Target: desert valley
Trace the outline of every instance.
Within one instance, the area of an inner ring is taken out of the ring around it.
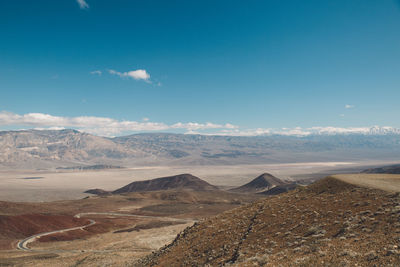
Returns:
[[[400,192],[400,167],[389,161],[374,161],[369,158],[341,162],[331,161],[249,164],[246,155],[235,159],[241,164],[227,164],[232,155],[220,155],[217,162],[192,165],[183,160],[183,164],[164,165],[165,157],[155,157],[159,152],[152,152],[156,166],[139,166],[133,157],[130,167],[122,166],[122,161],[115,160],[113,165],[103,164],[108,158],[99,158],[93,149],[109,152],[101,147],[102,143],[85,144],[88,135],[77,132],[53,131],[51,135],[59,140],[57,149],[49,148],[46,131],[32,132],[43,139],[23,139],[29,132],[2,133],[15,135],[12,142],[3,137],[3,166],[0,176],[0,237],[0,265],[5,266],[217,266],[289,265],[293,263],[300,266],[322,265],[333,266],[359,264],[363,266],[376,265],[395,266],[400,263],[399,237],[400,231],[400,199],[396,192]],[[152,149],[163,150],[163,142],[152,141]],[[182,148],[178,158],[190,157],[190,148],[185,157]],[[28,168],[33,161],[42,167],[36,169]],[[80,149],[90,147],[86,152],[74,152],[73,147]],[[51,159],[44,155],[50,152],[58,156]],[[238,140],[225,142],[238,146]],[[332,154],[340,154],[340,149],[333,149]],[[189,137],[176,135],[174,140]],[[316,157],[311,150],[309,157]],[[71,158],[77,154],[81,159]],[[296,142],[305,142],[300,137]],[[194,143],[192,147],[202,147]],[[114,157],[119,158],[114,150]]]
[[[245,267],[250,266],[290,267],[400,267],[400,262],[400,0],[302,0],[172,0],[38,0],[0,0],[0,267]]]

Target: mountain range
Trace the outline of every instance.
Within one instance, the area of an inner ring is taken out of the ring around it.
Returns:
[[[128,167],[134,166],[169,165],[209,165],[244,164],[279,163],[317,161],[344,161],[384,159],[391,160],[400,156],[400,135],[395,131],[372,129],[368,133],[320,134],[312,134],[304,136],[274,134],[265,136],[219,136],[163,133],[152,133],[140,134],[111,138],[102,137],[80,132],[75,130],[36,130],[0,131],[0,167],[5,168],[20,168],[31,169],[75,167],[100,164]]]

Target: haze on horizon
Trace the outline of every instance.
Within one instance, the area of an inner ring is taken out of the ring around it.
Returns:
[[[233,135],[261,135],[275,133],[300,135],[316,131],[347,132],[368,132],[372,126],[399,128],[400,68],[400,13],[399,2],[394,0],[372,1],[247,1],[165,1],[49,0],[23,1],[1,1],[0,6],[0,91],[0,130],[72,128],[102,136],[117,136],[140,132],[164,132]]]

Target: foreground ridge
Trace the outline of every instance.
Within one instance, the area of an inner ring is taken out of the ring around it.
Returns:
[[[398,266],[400,262],[399,250],[400,234],[400,193],[394,193],[352,185],[334,177],[328,177],[303,189],[297,189],[291,192],[261,200],[249,205],[225,212],[215,217],[204,220],[186,229],[172,243],[138,262],[136,266],[201,266],[205,265],[216,266],[226,265],[239,266],[294,266],[356,266]]]

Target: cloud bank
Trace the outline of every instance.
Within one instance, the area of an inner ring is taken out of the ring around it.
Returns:
[[[192,122],[179,122],[172,124],[168,124],[161,122],[151,122],[147,117],[140,121],[118,120],[106,117],[86,116],[69,117],[55,116],[49,114],[39,113],[16,114],[11,112],[3,111],[0,114],[0,127],[4,127],[16,129],[32,128],[39,129],[58,129],[72,128],[85,132],[101,136],[117,136],[140,132],[155,132],[159,131],[170,132],[180,132],[188,134],[218,135],[231,136],[258,136],[271,135],[294,136],[305,137],[311,135],[361,134],[368,135],[400,134],[400,129],[394,128],[389,126],[385,127],[374,126],[370,127],[314,127],[304,128],[300,127],[276,129],[268,128],[242,129],[238,126],[228,123],[220,124],[209,122],[204,123]]]
[[[217,124],[209,122],[205,123],[190,122],[186,123],[179,122],[174,124],[169,125],[161,122],[151,122],[148,120],[141,121],[117,120],[112,118],[91,116],[66,117],[56,116],[40,113],[28,113],[22,115],[4,111],[0,113],[0,126],[9,126],[30,127],[44,129],[44,128],[53,129],[72,128],[89,133],[104,136],[114,136],[128,133],[137,132],[165,131],[172,130],[180,130],[185,132],[214,129],[218,130],[229,129],[234,129],[238,127],[228,123],[224,124]]]

